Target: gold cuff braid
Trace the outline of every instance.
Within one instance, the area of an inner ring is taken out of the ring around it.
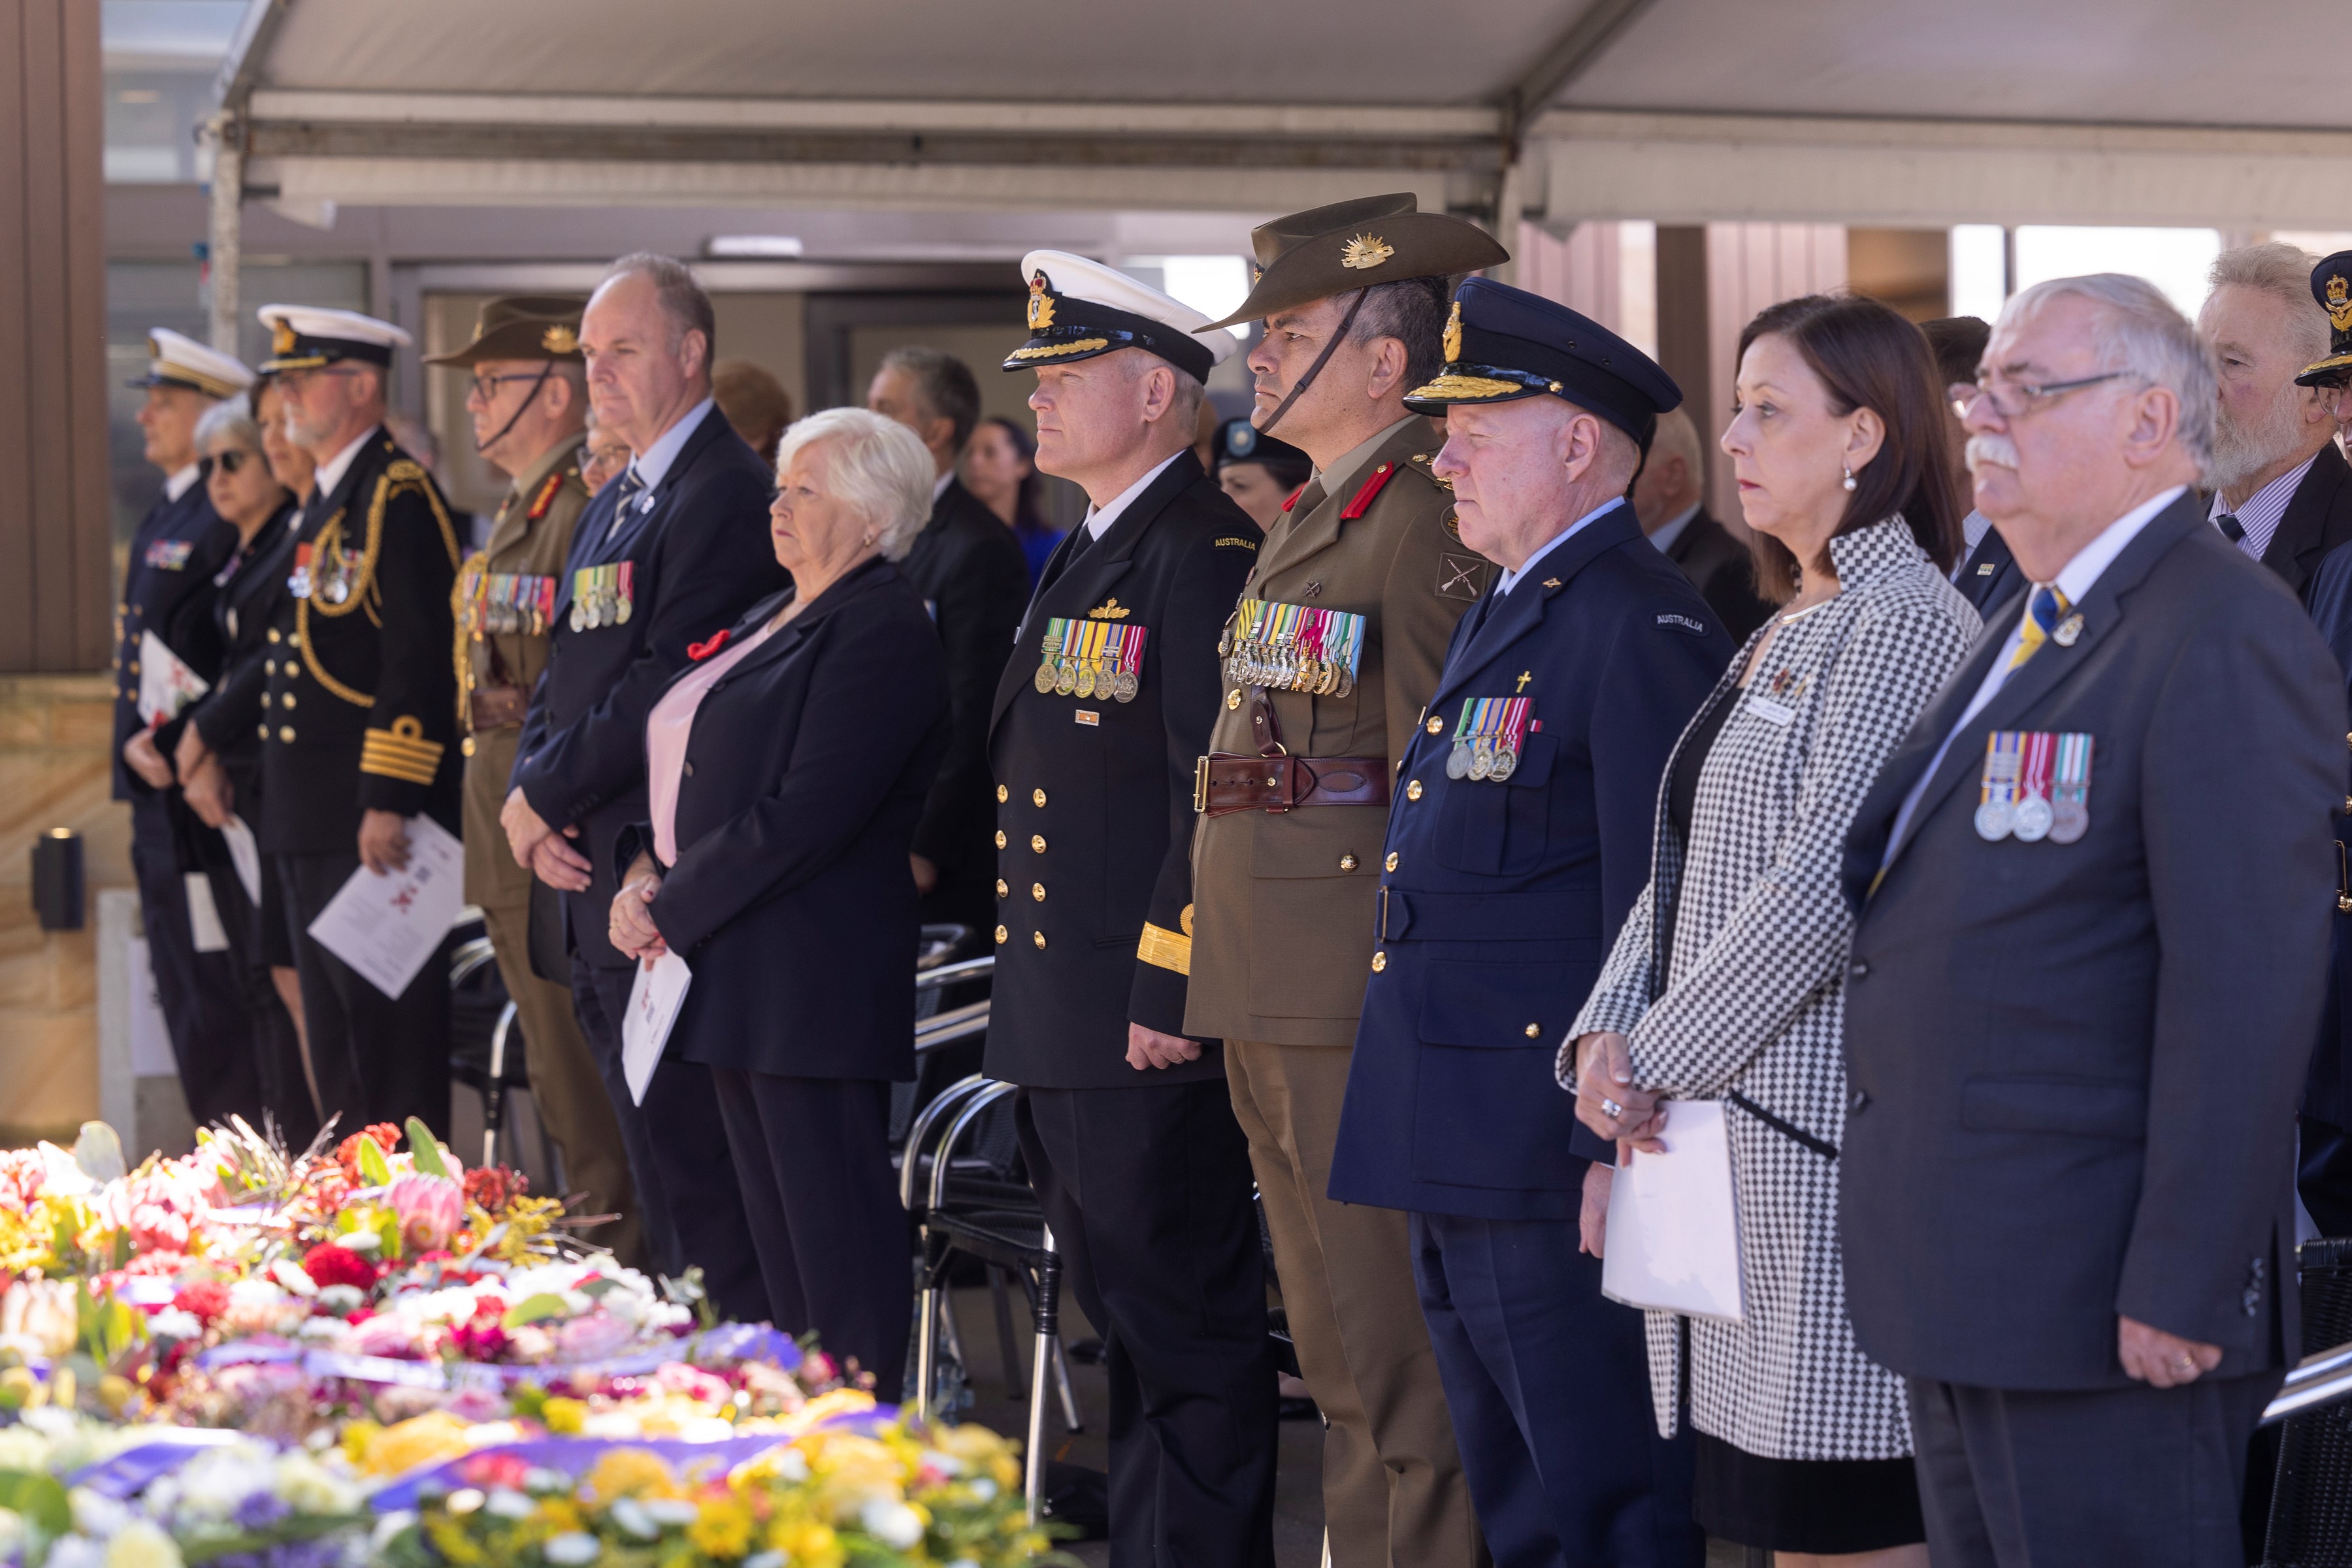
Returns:
[[[1142,928],[1138,952],[1139,961],[1189,976],[1192,938],[1147,922]]]
[[[389,729],[370,729],[364,731],[361,772],[423,785],[433,784],[446,745],[424,738],[420,721],[404,715],[394,721]]]

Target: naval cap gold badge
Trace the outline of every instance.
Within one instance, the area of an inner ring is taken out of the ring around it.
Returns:
[[[2352,287],[2341,274],[2329,276],[2326,287],[2326,307],[2333,326],[2336,331],[2352,331]]]
[[[1457,299],[1453,303],[1451,314],[1444,333],[1442,350],[1444,362],[1450,363],[1460,361],[1463,325],[1461,301]]]
[[[298,333],[287,320],[281,317],[273,323],[272,353],[280,356],[291,353],[296,347]]]
[[[1033,331],[1049,329],[1053,324],[1055,313],[1054,300],[1046,292],[1047,279],[1044,272],[1038,272],[1030,280],[1030,295],[1027,305],[1027,324]]]
[[[1351,269],[1369,270],[1380,267],[1394,255],[1394,248],[1379,237],[1360,233],[1344,243],[1340,259],[1340,267]]]

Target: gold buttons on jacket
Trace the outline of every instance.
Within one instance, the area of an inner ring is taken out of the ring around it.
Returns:
[[[1416,779],[1409,783],[1406,792],[1406,798],[1410,801],[1418,801],[1423,794],[1422,782]]]
[[[996,799],[1001,804],[1006,803],[1009,799],[1009,789],[1004,785],[1000,784],[996,789]]]
[[[1371,969],[1376,973],[1384,971],[1387,962],[1384,951],[1376,951],[1371,959]]]
[[[1044,901],[1046,896],[1046,890],[1042,883],[1033,883],[1031,890],[1033,900],[1040,902]]]
[[[1043,836],[1033,835],[1030,843],[1033,852],[1041,853],[1045,852],[1046,848],[1046,842]]]
[[[1033,941],[1035,947],[1041,951],[1046,949],[1047,942],[1045,933],[1041,931],[1033,932]]]
[[[995,847],[1000,849],[1005,848],[1009,840],[1005,832],[1001,829],[994,834]]]
[[[995,882],[995,895],[1001,899],[1009,896],[1009,887],[1006,881],[1000,878]]]
[[[1342,855],[1339,860],[1339,869],[1343,872],[1351,872],[1358,868],[1358,858],[1350,851]]]
[[[274,676],[276,672],[276,668],[274,660],[265,658],[265,676]]]
[[[296,707],[297,703],[296,694],[290,690],[282,694],[281,700],[283,707],[289,709]]]
[[[1433,736],[1442,733],[1444,726],[1443,718],[1433,716],[1427,721],[1426,729],[1427,732]]]
[[[279,731],[278,737],[281,742],[291,743],[296,738],[295,730],[290,726],[282,726]]]
[[[1531,1039],[1540,1037],[1540,1027],[1538,1022],[1530,1022],[1525,1026],[1524,1033],[1526,1037]]]
[[[278,643],[281,639],[281,634],[274,627],[270,627],[266,634],[267,641],[272,644]]]
[[[1009,939],[1009,932],[1006,927],[999,924],[994,931],[994,939],[996,943],[1000,945],[1004,944]]]
[[[1047,801],[1046,793],[1040,787],[1033,791],[1032,798],[1034,805],[1040,808],[1045,807]]]
[[[1399,863],[1399,856],[1397,852],[1391,851],[1387,856],[1384,862],[1385,869],[1392,873],[1397,868]]]
[[[1229,691],[1226,701],[1226,705],[1229,710],[1237,710],[1241,704],[1242,695],[1241,690],[1237,688]],[[2347,740],[2352,740],[2352,736],[2348,736]]]

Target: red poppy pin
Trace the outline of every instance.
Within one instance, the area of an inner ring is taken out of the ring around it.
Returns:
[[[700,662],[719,653],[730,639],[732,632],[729,629],[721,629],[706,641],[688,644],[688,651],[690,661]]]

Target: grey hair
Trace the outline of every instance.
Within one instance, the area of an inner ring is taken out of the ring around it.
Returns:
[[[247,394],[240,393],[231,397],[215,403],[200,416],[194,429],[194,444],[200,455],[209,444],[224,437],[240,442],[257,451],[262,449],[262,435]]]
[[[2267,294],[2284,308],[2294,352],[2305,364],[2326,356],[2332,346],[2328,318],[2311,292],[2311,275],[2318,258],[2287,242],[2271,241],[2224,250],[2213,262],[2208,278],[2211,290],[2229,285]]]
[[[2116,273],[2101,273],[2045,280],[2019,292],[2005,304],[1997,327],[2002,331],[2032,316],[2054,300],[2071,297],[2089,300],[2099,311],[2092,334],[2093,350],[2102,371],[2127,374],[2147,385],[2171,389],[2179,404],[2175,437],[2195,463],[2201,479],[2212,461],[2219,386],[2210,347],[2156,286],[2141,277]]]
[[[673,258],[655,252],[642,251],[624,256],[614,262],[597,286],[598,289],[625,277],[640,276],[653,282],[658,302],[674,323],[669,345],[674,352],[688,331],[702,332],[705,342],[703,370],[707,376],[716,355],[715,312],[709,296],[690,268]]]
[[[927,413],[932,417],[946,417],[951,422],[953,447],[960,453],[966,446],[981,417],[982,403],[976,378],[968,364],[953,355],[934,348],[910,345],[893,349],[883,357],[881,367],[904,372],[915,384]]]
[[[1654,463],[1671,455],[1683,458],[1689,469],[1692,483],[1703,489],[1706,478],[1700,438],[1695,423],[1685,407],[1677,407],[1658,415],[1650,456]]]
[[[910,428],[863,408],[837,407],[808,416],[786,427],[774,458],[781,475],[803,449],[824,442],[832,458],[827,475],[837,497],[876,531],[879,555],[893,563],[903,559],[929,519],[936,470],[930,452]]]

